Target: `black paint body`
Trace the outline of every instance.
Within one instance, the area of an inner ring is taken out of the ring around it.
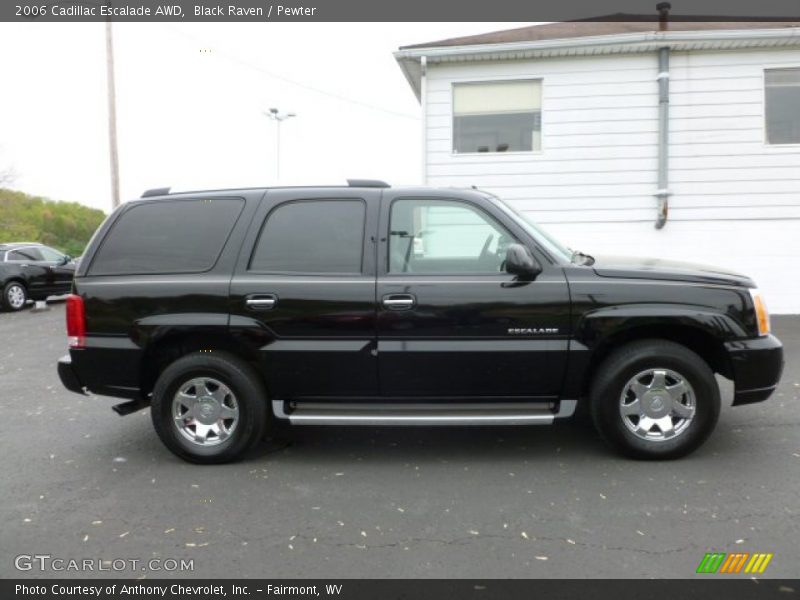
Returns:
[[[584,399],[594,370],[610,351],[629,340],[655,337],[673,339],[690,346],[711,364],[713,370],[735,381],[735,404],[765,400],[778,384],[783,364],[781,343],[772,336],[759,336],[748,277],[695,266],[657,261],[606,259],[583,267],[552,252],[493,198],[480,191],[336,187],[228,190],[223,195],[243,199],[246,204],[213,269],[198,274],[91,276],[92,257],[129,202],[109,217],[95,235],[75,276],[74,291],[86,301],[87,347],[71,350],[71,360],[59,364],[62,380],[70,389],[146,401],[160,369],[183,353],[202,349],[235,351],[259,369],[273,398],[297,401],[376,401],[396,402],[516,400],[540,401],[554,407],[562,399]],[[444,276],[388,272],[388,210],[394,199],[441,198],[466,202],[499,223],[529,249],[542,271],[531,280],[508,274]],[[358,199],[366,203],[362,273],[344,276],[260,273],[249,270],[250,257],[265,218],[279,205],[292,200]],[[382,300],[412,296],[416,303],[408,310],[387,309]],[[217,191],[145,199],[160,203],[175,198],[221,197]],[[255,310],[245,302],[250,298],[275,300],[270,310]]]

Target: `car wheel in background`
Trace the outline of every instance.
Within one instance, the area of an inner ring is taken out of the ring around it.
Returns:
[[[6,284],[3,291],[2,304],[3,308],[12,311],[18,311],[24,308],[28,299],[27,291],[24,285],[17,281],[13,281]]]

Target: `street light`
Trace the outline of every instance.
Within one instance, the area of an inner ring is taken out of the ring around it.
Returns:
[[[263,114],[272,120],[276,122],[276,178],[279,182],[280,178],[280,126],[282,122],[290,118],[298,116],[292,112],[281,112],[276,108],[271,108],[267,111],[263,111]]]

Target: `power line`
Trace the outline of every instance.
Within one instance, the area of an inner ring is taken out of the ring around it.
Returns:
[[[408,119],[419,120],[418,116],[389,109],[376,105],[300,82],[268,70],[254,63],[227,52],[223,51],[214,54],[229,61],[262,74],[271,78],[276,79],[297,87],[344,102],[356,105],[394,116]],[[188,34],[173,26],[167,25],[169,29],[188,39],[206,46],[218,46],[195,36]]]

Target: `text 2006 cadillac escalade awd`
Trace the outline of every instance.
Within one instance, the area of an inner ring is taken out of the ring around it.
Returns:
[[[171,194],[157,189],[117,209],[96,232],[78,268],[67,306],[69,353],[57,364],[61,380],[72,391],[126,398],[114,409],[124,415],[149,405],[157,434],[173,453],[191,462],[212,463],[235,459],[260,440],[277,419],[298,425],[546,425],[586,407],[601,435],[619,451],[637,458],[675,458],[695,450],[713,430],[721,408],[715,372],[735,382],[734,406],[766,400],[778,385],[783,365],[782,345],[772,334],[764,301],[750,278],[721,270],[658,260],[597,258],[566,249],[498,198],[477,190],[394,189],[380,182],[360,180],[343,187],[244,189]]]

